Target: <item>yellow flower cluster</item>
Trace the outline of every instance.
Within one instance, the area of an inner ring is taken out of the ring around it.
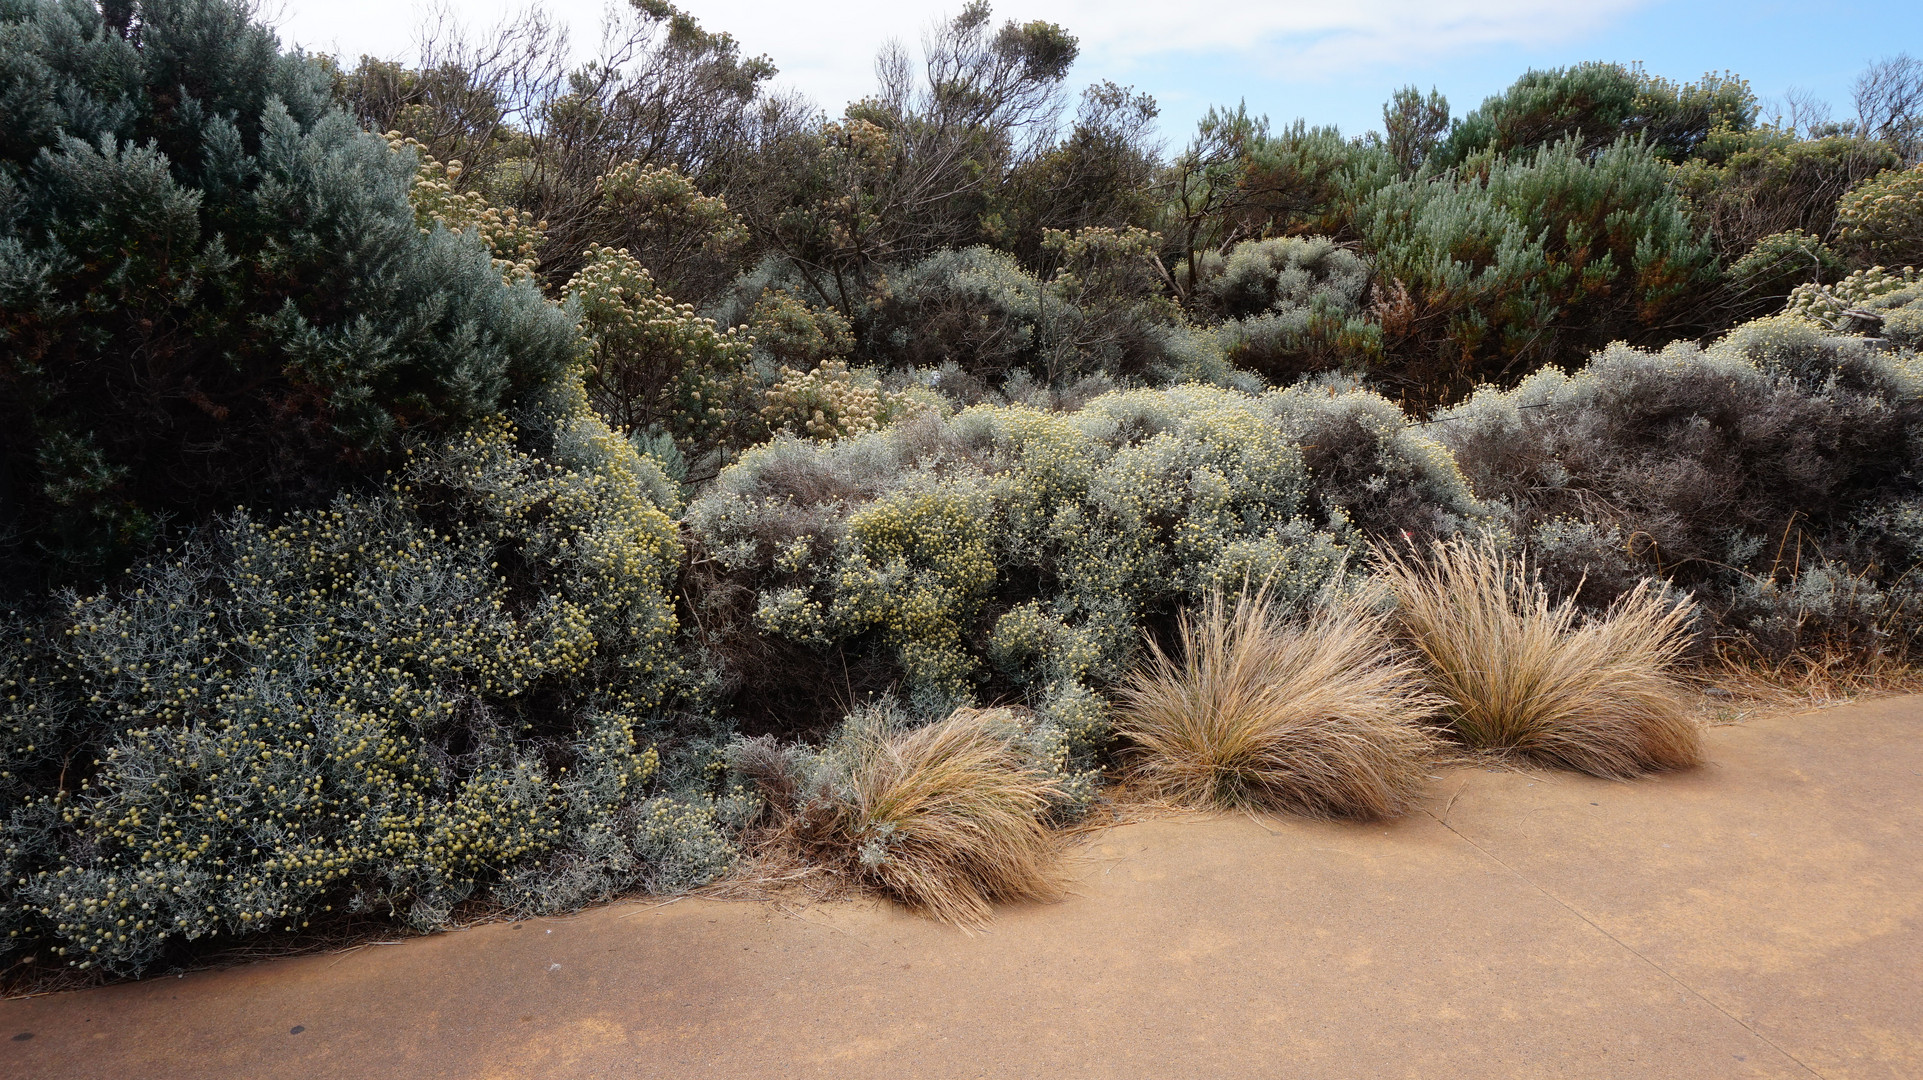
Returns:
[[[1901,261],[1923,258],[1923,162],[1907,170],[1889,170],[1850,191],[1837,203],[1838,242],[1847,248],[1868,252],[1873,256]]]
[[[1880,265],[1853,272],[1835,284],[1826,286],[1814,283],[1800,284],[1792,291],[1781,314],[1835,330],[1844,311],[1878,297],[1919,283],[1918,272],[1911,266],[1899,271],[1892,271]]]
[[[747,229],[721,196],[703,195],[691,179],[674,168],[645,166],[637,160],[622,163],[597,180],[606,208],[622,217],[630,226],[672,227],[702,235],[704,247],[714,251],[731,251],[747,241]]]
[[[854,343],[851,324],[838,313],[830,309],[811,307],[792,291],[769,290],[756,302],[749,316],[748,328],[757,348],[784,362],[809,366],[850,353]]]
[[[904,491],[869,505],[850,516],[835,585],[830,617],[845,631],[878,625],[897,650],[910,683],[951,698],[965,698],[969,691],[967,679],[975,664],[964,649],[963,635],[998,577],[993,551],[991,500],[985,490],[974,484],[953,484],[931,489]]]

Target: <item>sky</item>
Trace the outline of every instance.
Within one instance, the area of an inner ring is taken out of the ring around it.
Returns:
[[[995,19],[1043,19],[1061,24],[1080,39],[1083,52],[1069,78],[1076,87],[1107,79],[1153,95],[1162,107],[1161,127],[1171,147],[1184,142],[1207,107],[1240,103],[1280,124],[1301,117],[1355,134],[1381,126],[1381,104],[1401,85],[1440,89],[1460,116],[1528,70],[1594,60],[1639,61],[1653,74],[1690,82],[1709,70],[1746,76],[1768,111],[1793,87],[1831,103],[1839,120],[1850,114],[1850,83],[1868,63],[1902,52],[1923,56],[1923,4],[1913,0],[1839,0],[1821,5],[1764,0],[1739,3],[1636,0],[1320,0],[1310,3],[1246,0],[1208,5],[1151,0],[1000,0]],[[766,54],[781,71],[775,82],[801,90],[831,114],[872,88],[874,52],[892,38],[915,50],[933,22],[959,9],[962,0],[685,0],[679,4],[710,29],[732,33],[747,54]],[[424,0],[276,0],[266,13],[287,43],[352,58],[365,54],[405,60],[429,9]],[[545,0],[583,50],[598,41],[606,0]],[[476,31],[483,31],[526,0],[439,0]]]

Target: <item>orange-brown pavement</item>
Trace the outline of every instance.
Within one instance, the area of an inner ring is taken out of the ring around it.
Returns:
[[[1150,820],[1098,833],[1078,854],[1079,895],[1060,904],[1005,910],[987,932],[972,937],[871,902],[801,907],[703,900],[610,906],[573,918],[488,926],[405,943],[0,1004],[0,1078],[381,1078],[1122,1077],[1481,1078],[1923,1077],[1923,697],[1763,718],[1710,731],[1711,767],[1624,785],[1550,771],[1451,770],[1435,783],[1428,811],[1385,827],[1237,817]]]

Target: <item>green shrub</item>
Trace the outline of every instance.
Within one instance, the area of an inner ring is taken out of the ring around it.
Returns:
[[[1923,352],[1923,279],[1915,279],[1901,287],[1884,292],[1863,302],[1862,306],[1883,319],[1881,334],[1892,343],[1915,352]]]
[[[1015,369],[1038,370],[1048,331],[1043,284],[1008,254],[980,246],[936,253],[889,277],[870,334],[870,347],[881,366],[937,369],[952,363],[972,375],[995,383]]]
[[[1670,181],[1670,169],[1647,148],[1624,142],[1592,156],[1572,138],[1523,157],[1497,157],[1480,172],[1396,182],[1364,199],[1357,211],[1357,226],[1375,259],[1378,276],[1405,285],[1412,299],[1408,311],[1383,321],[1397,363],[1382,372],[1386,381],[1419,401],[1438,402],[1484,381],[1509,383],[1546,364],[1577,364],[1587,352],[1612,340],[1665,341],[1690,320],[1691,306],[1716,279],[1713,260]]]
[[[1923,279],[1913,268],[1893,273],[1880,265],[1853,272],[1831,284],[1805,283],[1792,290],[1783,311],[1784,315],[1808,321],[1830,331],[1854,329],[1852,316],[1847,313],[1854,309],[1879,309],[1884,306],[1894,307],[1907,302]],[[1879,305],[1886,295],[1890,300]]]
[[[1855,188],[1838,202],[1839,245],[1859,252],[1863,260],[1914,268],[1923,266],[1923,163],[1906,171],[1890,170]]]
[[[1230,382],[1232,374],[1213,335],[1192,326],[1166,297],[1154,261],[1155,236],[1137,228],[1092,227],[1071,233],[1048,229],[1042,246],[1057,269],[1046,281],[1028,272],[1012,255],[983,246],[941,251],[881,276],[855,321],[802,302],[798,271],[780,259],[770,259],[737,281],[733,293],[710,310],[718,322],[750,324],[770,383],[783,365],[803,371],[826,357],[844,355],[885,375],[913,372],[942,376],[934,381],[952,399],[964,405],[993,396],[1011,380],[1059,392],[1088,379],[1166,383],[1198,378]],[[840,344],[853,328],[852,348]]]
[[[908,395],[885,391],[872,384],[872,372],[867,379],[860,379],[839,360],[828,360],[809,372],[783,367],[780,380],[765,392],[759,416],[774,432],[816,439],[832,439],[875,430],[913,412],[919,403]]]
[[[138,973],[195,940],[301,929],[360,911],[429,929],[489,883],[508,881],[505,901],[546,911],[642,883],[688,883],[724,869],[732,854],[710,803],[650,800],[661,759],[647,732],[683,670],[675,651],[677,620],[667,592],[681,561],[674,525],[648,495],[663,485],[650,464],[592,416],[578,387],[562,383],[517,426],[495,417],[436,447],[413,450],[377,493],[351,495],[271,523],[240,513],[105,594],[71,597],[53,629],[14,625],[8,643],[0,786],[10,813],[0,890],[6,957],[34,954],[120,974]]]
[[[1875,140],[1836,136],[1802,140],[1772,128],[1762,128],[1719,140],[1728,144],[1719,155],[1686,161],[1675,173],[1676,185],[1689,201],[1693,218],[1722,259],[1736,261],[1767,237],[1793,231],[1810,234],[1828,244],[1836,241],[1838,202],[1853,188],[1899,162],[1887,145]]]
[[[1707,74],[1700,83],[1680,84],[1644,73],[1639,67],[1593,61],[1559,69],[1529,71],[1502,94],[1492,96],[1460,120],[1433,155],[1444,168],[1462,165],[1475,154],[1524,155],[1572,139],[1581,153],[1595,154],[1625,138],[1643,140],[1659,158],[1678,163],[1697,153],[1719,133],[1747,131],[1754,123],[1758,112],[1756,99],[1745,81],[1728,75]]]
[[[329,108],[327,75],[312,59],[278,52],[274,36],[231,0],[153,0],[105,6],[26,0],[0,9],[0,98],[8,102],[0,162],[0,396],[1,459],[12,484],[0,524],[10,577],[86,580],[133,557],[171,522],[190,524],[243,500],[261,509],[323,504],[342,481],[391,455],[404,433],[451,431],[492,413],[562,370],[576,349],[570,321],[527,282],[505,284],[480,236],[416,226],[416,160]]]
[[[697,316],[690,305],[678,304],[655,287],[651,274],[628,251],[595,245],[586,255],[586,264],[569,282],[564,294],[579,316],[585,345],[586,385],[595,409],[617,430],[632,437],[671,439],[680,454],[692,458],[714,449],[746,409],[752,343],[735,329],[720,330],[712,320]]]
[[[1742,295],[1743,308],[1777,308],[1800,286],[1818,286],[1824,281],[1834,281],[1844,274],[1844,260],[1827,244],[1814,234],[1798,228],[1764,237],[1730,266],[1728,272],[1729,283]]]
[[[1227,360],[1278,382],[1334,368],[1367,368],[1382,359],[1382,330],[1364,311],[1372,270],[1362,258],[1325,237],[1287,237],[1236,244],[1222,265],[1221,272],[1205,280],[1202,287],[1228,319],[1217,333]]]

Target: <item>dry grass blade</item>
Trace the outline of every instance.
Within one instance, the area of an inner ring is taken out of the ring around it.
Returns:
[[[1689,605],[1673,603],[1642,585],[1622,597],[1604,617],[1579,624],[1571,605],[1551,605],[1544,590],[1523,564],[1493,544],[1458,541],[1434,544],[1426,564],[1380,551],[1406,632],[1426,659],[1431,684],[1448,702],[1446,713],[1457,735],[1472,748],[1511,750],[1601,776],[1627,778],[1655,770],[1694,766],[1704,759],[1700,727],[1690,718],[1687,691],[1671,672],[1684,647]]]
[[[840,778],[833,791],[813,801],[792,824],[795,835],[818,858],[842,861],[863,881],[915,909],[961,926],[979,926],[989,918],[993,902],[1057,897],[1064,886],[1058,867],[1060,841],[1044,822],[1058,794],[1058,782],[1031,767],[1014,743],[1021,730],[1009,711],[961,709],[938,723],[900,732],[878,724],[845,737]]]
[[[1265,592],[1228,602],[1218,593],[1180,620],[1180,655],[1172,658],[1151,642],[1151,656],[1121,690],[1117,732],[1128,741],[1130,771],[1152,794],[1188,805],[1276,810],[1323,817],[1382,818],[1409,810],[1419,793],[1436,740],[1422,721],[1437,705],[1421,691],[1419,671],[1396,655],[1379,619],[1354,602],[1321,614],[1303,627],[1278,621]]]

